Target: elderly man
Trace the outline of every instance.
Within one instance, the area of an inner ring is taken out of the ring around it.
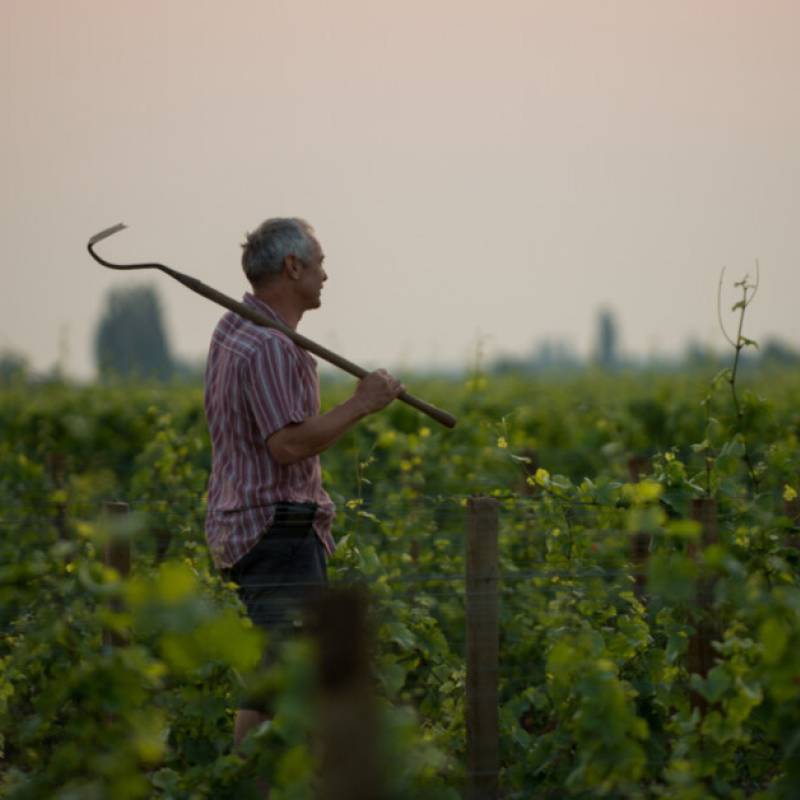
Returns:
[[[239,586],[239,594],[253,622],[267,630],[271,642],[279,641],[299,624],[299,609],[309,596],[326,583],[326,558],[335,550],[331,530],[334,507],[322,485],[319,455],[364,417],[385,407],[403,391],[402,383],[382,369],[362,378],[349,399],[321,415],[316,361],[278,330],[257,326],[232,312],[223,316],[212,335],[205,376],[205,405],[212,445],[212,467],[208,490],[207,539],[216,566]],[[253,292],[244,295],[244,303],[295,330],[305,311],[321,306],[321,292],[327,277],[323,252],[308,222],[294,218],[267,219],[243,244],[242,265]],[[268,719],[268,710],[255,701],[245,699],[236,715],[235,740],[237,747],[250,729]]]

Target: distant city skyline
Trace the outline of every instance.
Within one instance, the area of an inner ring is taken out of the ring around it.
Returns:
[[[679,353],[691,340],[724,351],[716,317],[717,280],[727,266],[726,309],[737,299],[731,285],[760,262],[762,287],[746,321],[747,336],[800,344],[800,235],[800,90],[794,77],[800,73],[800,5],[789,0],[688,2],[502,0],[491,7],[452,2],[411,2],[392,7],[363,0],[193,3],[6,0],[0,37],[5,67],[0,74],[4,116],[0,152],[0,257],[6,290],[0,295],[0,349],[25,353],[39,372],[61,360],[69,374],[86,379],[94,374],[93,337],[110,287],[151,282],[158,287],[174,352],[183,359],[202,359],[219,310],[163,276],[126,276],[101,269],[84,252],[88,236],[121,220],[131,227],[102,246],[110,259],[163,261],[238,298],[247,290],[238,262],[242,237],[268,216],[303,215],[317,229],[331,274],[320,309],[304,317],[300,331],[366,366],[441,368],[467,365],[480,345],[488,357],[526,355],[540,340],[565,341],[584,359],[591,354],[598,308],[609,307],[618,319],[621,351],[632,356]]]
[[[175,353],[165,329],[158,289],[152,282],[113,288],[93,341],[97,375],[90,378],[138,376],[148,379],[169,379],[175,377],[201,379],[205,364],[205,355],[187,358]],[[596,313],[595,340],[588,354],[581,354],[565,339],[545,338],[534,343],[522,354],[498,353],[488,354],[478,346],[472,358],[461,364],[440,365],[437,370],[443,374],[469,373],[477,368],[490,372],[514,370],[535,373],[562,373],[589,368],[616,369],[678,369],[682,366],[696,368],[712,361],[719,365],[733,360],[735,351],[720,329],[721,346],[713,347],[691,339],[676,353],[632,354],[626,350],[614,309],[604,306]],[[740,363],[800,365],[800,349],[785,340],[770,336],[743,349]],[[24,371],[33,379],[57,377],[77,378],[66,373],[63,363],[58,362],[43,370],[32,369],[22,353],[0,350],[0,380]],[[339,369],[320,359],[318,368],[329,376],[347,377]],[[420,364],[413,369],[423,374],[431,372],[431,365]]]

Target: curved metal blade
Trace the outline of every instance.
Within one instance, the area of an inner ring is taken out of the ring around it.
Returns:
[[[120,223],[103,230],[91,237],[88,241],[88,246],[91,246],[104,239],[113,235],[127,227],[124,223]]]

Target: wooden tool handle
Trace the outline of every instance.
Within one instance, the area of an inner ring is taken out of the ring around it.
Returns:
[[[276,320],[270,318],[255,309],[228,296],[194,278],[162,265],[157,266],[165,272],[189,288],[198,293],[249,320],[258,326],[273,328],[281,331],[297,345],[358,378],[362,378],[369,374],[367,370],[297,332]],[[453,428],[456,424],[456,418],[447,412],[407,392],[403,392],[398,399],[422,412],[447,428]]]

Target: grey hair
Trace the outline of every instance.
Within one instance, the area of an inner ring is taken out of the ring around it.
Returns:
[[[292,255],[306,263],[313,257],[313,230],[309,223],[300,218],[271,218],[263,222],[257,229],[246,236],[246,241],[242,245],[242,266],[247,278],[252,285],[256,286],[281,273],[285,257]]]

